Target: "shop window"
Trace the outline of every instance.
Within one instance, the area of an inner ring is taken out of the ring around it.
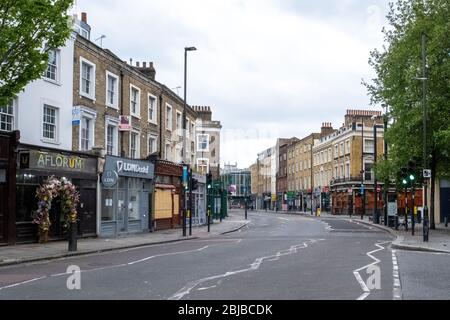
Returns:
[[[102,221],[113,221],[115,220],[114,209],[114,198],[115,190],[113,189],[103,189],[102,192],[102,200],[103,206],[101,212],[102,214],[102,218],[101,216]]]

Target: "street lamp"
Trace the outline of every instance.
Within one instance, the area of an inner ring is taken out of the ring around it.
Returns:
[[[198,50],[194,47],[185,47],[184,52],[184,98],[183,119],[183,153],[182,151],[183,157],[183,162],[188,163],[186,156],[186,133],[187,127],[186,129],[187,121],[187,116],[186,112],[187,104],[187,54],[188,51],[194,51]]]
[[[378,205],[378,184],[376,174],[376,170],[374,170],[374,207],[373,222],[377,224],[379,224]],[[379,116],[375,115],[371,117],[374,122],[373,128],[374,132],[374,161],[374,166],[376,166],[378,153],[377,155],[377,125],[376,121],[378,117]]]
[[[184,94],[183,117],[183,137],[182,160],[183,163],[188,163],[186,155],[186,127],[187,121],[186,117],[187,117],[186,111],[187,105],[186,101],[187,93],[187,52],[190,51],[194,51],[197,49],[194,47],[185,47],[184,54]],[[189,210],[184,210],[183,217],[183,236],[186,236],[186,211],[191,211],[191,199],[189,205]],[[185,190],[184,195],[184,204],[186,204],[187,190]],[[191,168],[193,168],[193,164],[191,164]],[[193,213],[189,212],[189,216]],[[192,232],[190,228],[190,233]]]
[[[382,106],[385,111],[383,118],[384,124],[384,139],[383,137],[384,143],[384,158],[387,163],[388,156],[387,154],[388,150],[388,147],[386,137],[388,118],[388,106],[383,104]],[[387,208],[388,200],[388,194],[389,182],[386,178],[384,188],[384,197],[383,195],[384,201],[384,225],[388,227],[388,206]]]

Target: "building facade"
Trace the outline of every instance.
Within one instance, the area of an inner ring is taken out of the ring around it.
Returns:
[[[197,172],[204,174],[211,173],[214,180],[220,178],[220,155],[221,131],[222,127],[220,121],[212,121],[212,111],[210,106],[193,106],[193,110],[197,113],[198,117],[196,125],[196,161],[195,165]]]
[[[303,211],[311,210],[311,189],[313,179],[312,174],[312,164],[313,158],[312,147],[318,140],[321,134],[317,133],[314,133],[300,140],[292,142],[288,147],[288,204],[296,210]]]
[[[251,171],[248,169],[240,169],[235,165],[230,165],[225,164],[223,170],[221,170],[221,179],[225,187],[228,191],[230,206],[235,207],[243,207],[245,204],[245,200],[247,197],[247,205],[250,205],[251,193]]]
[[[321,192],[317,194],[320,207],[335,214],[347,213],[359,214],[363,212],[367,214],[372,213],[375,206],[374,177],[374,163],[384,155],[384,127],[381,112],[366,110],[347,110],[344,125],[338,130],[327,136],[323,136],[320,141],[313,149],[315,157],[315,188]],[[381,196],[378,200],[378,208],[382,207]],[[375,144],[374,127],[376,127],[376,149]],[[382,186],[381,181],[377,185]]]

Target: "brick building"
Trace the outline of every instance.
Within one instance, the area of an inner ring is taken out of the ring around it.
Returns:
[[[312,151],[312,146],[317,142],[320,137],[320,133],[314,133],[300,140],[292,142],[288,147],[288,201],[292,207],[297,210],[306,210],[311,209],[311,202],[312,170],[312,160],[313,156]]]

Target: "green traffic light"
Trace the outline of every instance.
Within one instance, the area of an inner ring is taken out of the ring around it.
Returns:
[[[414,175],[410,175],[409,177],[411,181],[415,180],[415,179]]]
[[[406,179],[402,179],[404,180],[402,181],[405,186],[407,183]]]

